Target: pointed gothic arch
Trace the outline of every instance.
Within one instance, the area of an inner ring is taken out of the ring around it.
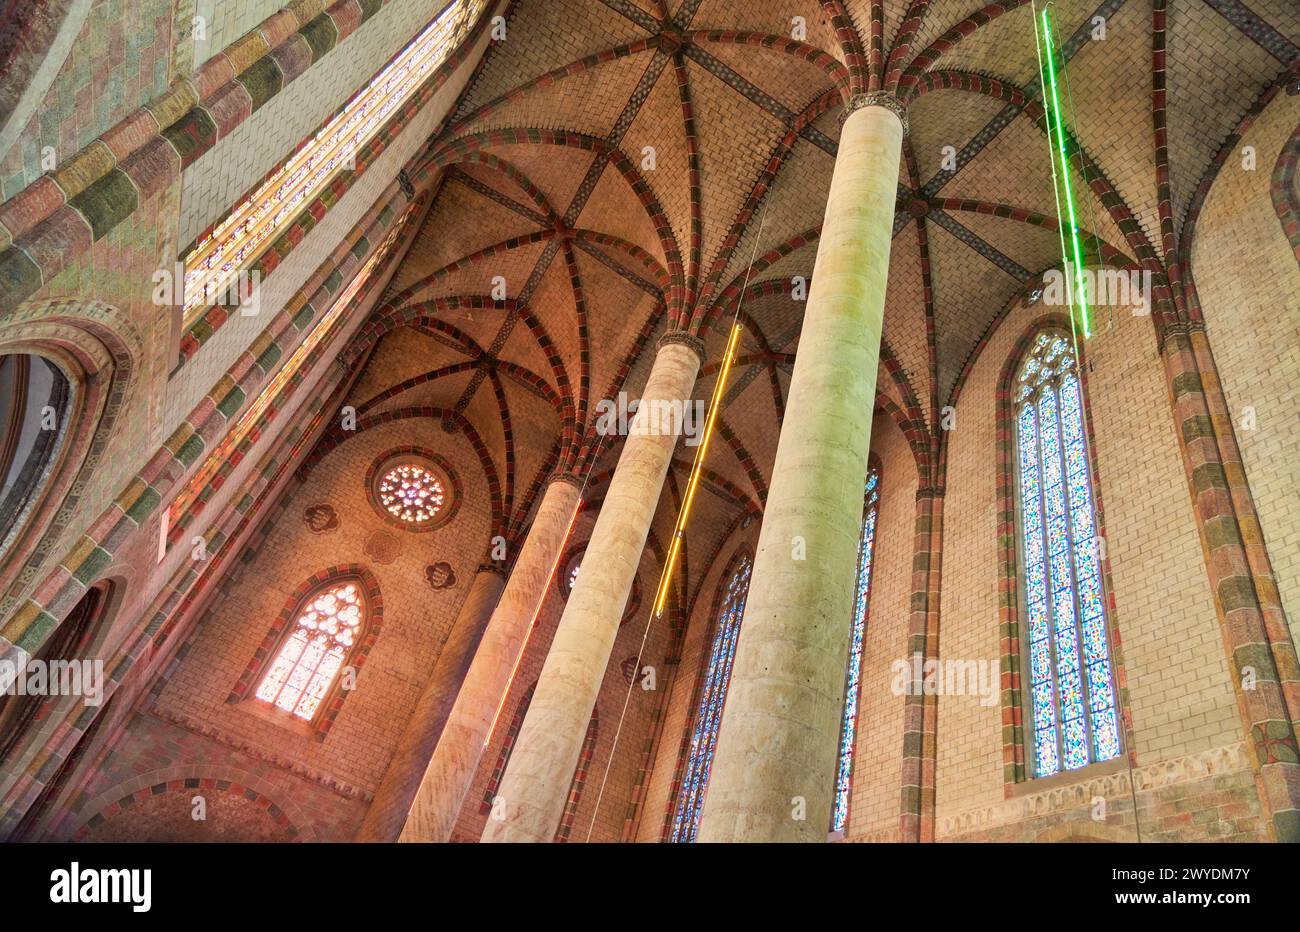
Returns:
[[[1113,592],[1105,551],[1105,535],[1095,456],[1095,439],[1088,407],[1084,347],[1075,341],[1068,318],[1049,314],[1035,321],[1015,344],[1002,370],[997,387],[997,424],[1007,442],[998,444],[997,480],[1002,608],[1002,668],[1011,672],[1002,700],[1011,725],[1003,742],[1006,785],[1072,771],[1121,756],[1128,742]]]
[[[274,706],[286,723],[305,720],[318,740],[325,740],[350,690],[343,688],[341,671],[350,666],[358,676],[383,626],[383,602],[376,577],[367,569],[357,564],[345,564],[325,570],[310,577],[290,596],[226,701],[232,704],[249,700]]]

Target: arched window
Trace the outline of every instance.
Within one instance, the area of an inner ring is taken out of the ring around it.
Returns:
[[[556,574],[556,586],[562,598],[566,601],[573,592],[579,577],[580,567],[585,553],[586,543],[584,542],[569,549],[563,556],[559,564]]]
[[[671,842],[691,842],[695,840],[712,762],[727,689],[732,669],[741,620],[743,616],[753,562],[746,554],[734,559],[721,596],[709,659],[702,685],[677,806],[669,837]]]
[[[0,355],[0,481],[4,482],[0,496],[0,552],[7,550],[36,506],[58,458],[71,408],[71,388],[68,379],[57,366],[40,356],[24,354]]]
[[[1085,423],[1083,392],[1071,336],[1062,330],[1045,330],[1035,337],[1012,383],[1021,567],[1020,578],[1030,699],[1033,775],[1046,776],[1117,756],[1120,750],[1116,702],[1104,604]]]
[[[360,640],[366,613],[365,597],[358,579],[335,580],[308,595],[301,603],[288,633],[258,686],[256,698],[309,722],[320,708],[353,649]]]
[[[843,831],[847,820],[861,683],[862,657],[871,583],[875,530],[878,512],[880,478],[878,469],[872,466],[869,470],[865,486],[863,518],[859,549],[849,655],[846,676],[846,687],[832,817],[830,828],[831,832]]]
[[[35,656],[28,660],[26,669],[35,673],[39,668],[48,679],[47,688],[29,693],[20,688],[18,683],[11,684],[8,690],[0,691],[0,763],[6,763],[34,723],[47,716],[55,697],[88,689],[91,672],[83,666],[89,662],[91,646],[101,627],[100,623],[105,616],[111,586],[107,582],[89,588],[64,620],[54,628]],[[83,664],[82,669],[69,671],[71,664]],[[67,685],[81,684],[68,691]],[[68,680],[53,681],[61,676]]]
[[[355,169],[358,152],[379,133],[393,113],[416,93],[431,73],[451,55],[482,9],[483,0],[459,0],[444,6],[442,12],[317,131],[263,181],[252,195],[243,200],[194,244],[184,255],[184,326],[189,327],[214,301],[228,302],[232,287],[242,300],[248,288],[235,280],[304,208],[341,172]]]

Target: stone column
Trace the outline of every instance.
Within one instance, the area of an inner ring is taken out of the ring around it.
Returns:
[[[425,771],[506,582],[504,571],[492,564],[485,564],[476,573],[425,688],[356,837],[357,841],[391,842],[397,840]]]
[[[570,595],[497,794],[504,803],[504,819],[489,819],[482,837],[483,842],[552,841],[587,729],[681,427],[680,418],[663,416],[668,408],[688,404],[703,353],[702,342],[686,334],[672,331],[659,340],[657,355],[621,456],[583,557],[583,569]]]
[[[919,654],[922,664],[938,657],[938,649],[943,521],[944,487],[927,484],[916,492],[911,604],[905,658],[910,662]],[[904,697],[900,823],[899,841],[924,842],[933,841],[935,792],[937,697],[910,689]]]
[[[467,672],[408,810],[400,835],[400,841],[448,841],[483,754],[499,710],[559,559],[580,501],[581,481],[568,473],[556,473],[549,481],[527,536]]]
[[[698,837],[702,841],[826,841],[830,816],[851,621],[856,558],[869,447],[893,218],[904,126],[902,109],[891,97],[872,95],[852,99],[842,131],[745,610]]]

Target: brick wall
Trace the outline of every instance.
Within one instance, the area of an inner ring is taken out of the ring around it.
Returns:
[[[488,489],[477,455],[462,433],[449,434],[426,422],[396,422],[364,431],[327,454],[284,499],[258,552],[225,581],[209,610],[169,669],[146,718],[162,720],[233,754],[246,755],[298,774],[354,801],[362,810],[376,787],[430,671],[475,571],[486,551],[490,535]],[[258,715],[257,699],[231,704],[226,701],[288,597],[312,574],[346,562],[366,566],[377,578],[384,608],[383,629],[335,723],[323,741]],[[414,438],[448,460],[459,482],[459,507],[450,522],[429,532],[413,533],[386,523],[372,506],[364,480],[369,467],[388,450],[411,443]],[[452,588],[432,592],[423,570],[439,559],[450,563],[458,579]],[[337,514],[338,527],[315,534],[304,522],[304,510],[327,503]],[[118,742],[115,753],[127,758],[148,753],[133,722]],[[386,367],[388,358],[381,350],[372,365]]]
[[[862,687],[848,823],[845,833],[846,840],[898,840],[904,697],[893,693],[894,661],[906,658],[909,613],[913,579],[912,558],[918,475],[914,456],[897,424],[885,414],[877,414],[873,422],[872,451],[879,461],[881,473],[880,508],[876,527],[872,577],[862,669]]]
[[[1300,483],[1300,386],[1295,378],[1300,366],[1300,268],[1276,213],[1270,191],[1273,169],[1280,151],[1300,119],[1300,98],[1282,94],[1264,111],[1220,170],[1197,222],[1191,266],[1212,349],[1293,640],[1300,637],[1300,510],[1295,507],[1296,486]],[[1251,172],[1241,167],[1243,146],[1255,147],[1256,168]]]
[[[1121,647],[1134,733],[1136,767],[1182,761],[1236,745],[1242,737],[1226,666],[1222,638],[1185,483],[1164,378],[1149,320],[1118,307],[1097,309],[1099,333],[1086,345],[1088,395],[1096,443],[1094,452]],[[1015,342],[1035,320],[1054,308],[1014,308],[993,334],[972,367],[957,404],[957,426],[950,436],[940,639],[941,658],[998,660],[997,520],[995,418],[997,381]],[[1033,785],[1003,785],[1000,703],[985,707],[975,697],[939,696],[938,713],[936,832],[940,839],[961,836],[979,820],[1013,819],[1006,796],[1033,790]],[[1258,810],[1244,755],[1228,766],[1233,804]],[[1068,783],[1053,784],[1054,802],[1068,812],[1062,819],[1078,817]],[[1012,833],[1024,838],[1048,827],[1057,816],[1037,823],[1030,819]],[[1189,797],[1198,789],[1177,781],[1160,791],[1166,797]]]
[[[53,838],[99,841],[349,841],[364,814],[365,800],[338,791],[305,776],[144,712],[131,719],[116,744],[94,771],[72,813]],[[204,798],[206,819],[194,819],[196,795]]]
[[[173,0],[98,0],[92,7],[62,67],[17,141],[7,153],[0,153],[0,201],[7,199],[43,174],[42,159],[44,147],[52,147],[61,164],[138,107],[165,91],[169,82],[170,31]]]

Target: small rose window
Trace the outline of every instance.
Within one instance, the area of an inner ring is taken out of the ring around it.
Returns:
[[[377,492],[380,504],[392,516],[402,522],[417,526],[426,524],[433,520],[442,509],[446,499],[446,491],[436,475],[431,471],[416,463],[405,463],[391,467],[380,478]]]
[[[433,451],[415,447],[404,447],[389,451],[375,460],[366,474],[366,485],[370,502],[386,523],[413,532],[431,531],[444,525],[453,518],[459,508],[459,482],[449,463]]]

